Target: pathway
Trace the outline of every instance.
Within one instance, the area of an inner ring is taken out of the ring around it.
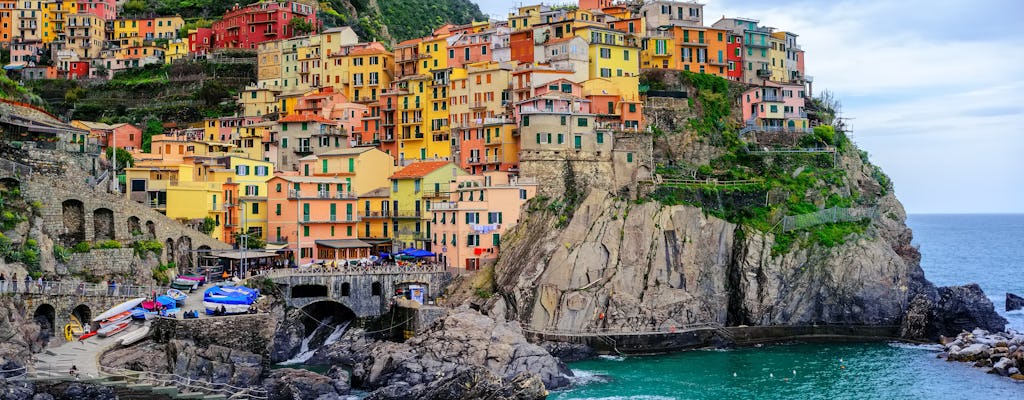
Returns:
[[[127,333],[143,327],[143,323],[133,322],[129,328],[120,334],[107,338],[94,336],[83,341],[75,340],[71,342],[64,342],[60,345],[48,347],[41,353],[34,355],[34,363],[38,377],[68,377],[71,366],[76,366],[82,378],[100,378],[99,363],[99,356],[106,350],[118,344],[119,340]],[[51,339],[51,343],[62,343],[62,338],[56,336]]]

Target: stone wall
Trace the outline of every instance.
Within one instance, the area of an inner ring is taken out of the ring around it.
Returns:
[[[157,240],[164,244],[165,250],[162,258],[164,262],[173,261],[186,270],[197,264],[197,249],[229,249],[228,245],[200,232],[187,227],[144,205],[130,201],[121,196],[105,192],[101,187],[93,188],[87,183],[91,176],[75,166],[81,162],[73,156],[51,151],[47,155],[36,155],[64,168],[43,168],[33,165],[33,175],[26,180],[21,174],[13,178],[21,180],[22,193],[28,202],[37,201],[43,205],[39,212],[43,220],[43,231],[51,237],[60,239],[62,245],[71,246],[80,241],[97,241],[111,239],[127,244],[139,238]],[[133,236],[133,230],[137,231],[139,227],[146,227],[141,237]],[[0,178],[5,174],[0,170]],[[26,160],[16,159],[19,163]]]
[[[114,306],[128,300],[123,297],[86,296],[72,295],[50,295],[26,294],[18,294],[14,296],[20,298],[24,305],[25,317],[31,319],[35,315],[48,312],[50,306],[53,311],[54,321],[53,332],[56,343],[64,342],[62,330],[70,321],[70,316],[78,310],[81,319],[94,317],[104,312]],[[85,324],[89,321],[80,321]]]
[[[151,280],[148,274],[140,275],[154,266],[159,262],[151,255],[145,260],[138,258],[133,248],[118,248],[116,249],[93,249],[86,253],[73,253],[65,264],[68,274],[79,276],[87,274],[99,277],[112,276],[119,276],[123,278],[120,283],[148,284]],[[128,278],[130,282],[123,281]],[[138,267],[144,267],[141,271]]]
[[[152,322],[153,339],[160,343],[167,343],[173,340],[188,340],[203,348],[215,345],[256,354],[262,356],[265,363],[269,363],[269,358],[277,323],[271,314],[262,313],[250,315],[239,315],[213,318],[191,319],[156,318]]]
[[[534,150],[520,152],[520,167],[522,176],[536,178],[543,183],[538,189],[538,194],[554,198],[561,198],[565,192],[567,168],[571,168],[574,176],[573,184],[582,190],[591,189],[620,193],[628,197],[635,198],[638,192],[638,182],[651,180],[653,173],[653,144],[650,134],[642,132],[613,132],[613,144],[611,153],[603,152]]]

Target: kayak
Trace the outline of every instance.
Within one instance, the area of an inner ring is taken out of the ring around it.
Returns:
[[[82,341],[86,339],[96,335],[98,333],[95,331],[94,331],[87,333],[83,334],[79,337],[79,341]]]
[[[98,322],[109,319],[114,316],[125,312],[130,310],[134,308],[143,302],[146,299],[141,297],[126,301],[113,307],[105,312],[101,314],[92,320],[94,322]]]

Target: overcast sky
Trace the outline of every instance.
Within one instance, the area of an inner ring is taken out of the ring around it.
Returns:
[[[1024,36],[1016,27],[1024,13],[1024,0],[841,0],[837,1],[805,0],[705,0],[705,23],[710,25],[723,15],[759,19],[763,25],[799,33],[798,42],[807,53],[806,73],[814,78],[814,91],[832,90],[843,103],[843,114],[852,128],[854,140],[893,178],[896,193],[909,213],[1024,213]],[[475,0],[483,12],[504,20],[515,1]]]

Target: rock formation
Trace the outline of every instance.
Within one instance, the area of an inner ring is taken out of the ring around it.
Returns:
[[[1005,307],[1005,311],[1012,311],[1019,310],[1024,308],[1024,298],[1012,293],[1006,293]]]
[[[1024,335],[1016,333],[1007,333],[1001,332],[993,333],[979,328],[970,332],[963,332],[944,344],[943,353],[939,355],[949,361],[968,362],[979,368],[985,368],[989,373],[1004,376],[1019,381],[1024,381],[1024,376],[1021,372],[1024,367]]]
[[[538,383],[549,389],[565,386],[569,383],[565,375],[571,373],[544,349],[526,341],[518,324],[514,322],[498,322],[465,307],[454,311],[425,332],[403,343],[369,340],[360,329],[349,330],[339,341],[320,349],[308,363],[312,364],[351,366],[354,386],[367,390],[380,389],[373,398],[428,398],[427,393],[442,393],[456,389],[437,386],[455,376],[468,382],[486,382],[486,393],[503,393],[509,387],[533,388],[526,391],[534,393]]]

